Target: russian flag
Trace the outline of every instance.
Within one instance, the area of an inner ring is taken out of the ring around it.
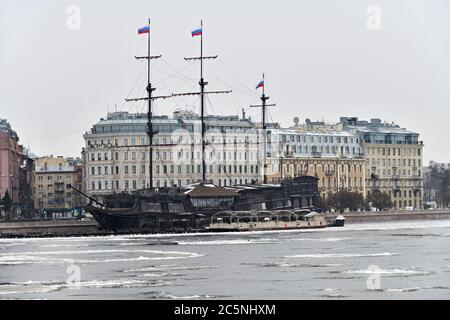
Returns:
[[[150,26],[147,26],[143,27],[139,29],[138,30],[138,34],[146,34],[150,33]]]
[[[257,84],[256,89],[263,87],[264,87],[264,80],[260,81],[258,85]]]
[[[192,31],[192,37],[199,36],[203,35],[202,34],[202,28],[199,28]]]

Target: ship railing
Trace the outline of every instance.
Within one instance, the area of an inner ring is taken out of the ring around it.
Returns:
[[[300,212],[296,212],[293,210],[261,210],[259,211],[225,211],[217,213],[211,217],[211,224],[220,223],[230,224],[237,223],[259,223],[272,221],[279,222],[289,222],[302,220],[303,216]]]

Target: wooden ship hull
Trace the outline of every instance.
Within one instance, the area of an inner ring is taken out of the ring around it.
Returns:
[[[145,233],[184,232],[207,231],[213,216],[221,212],[239,212],[249,210],[258,211],[265,210],[273,212],[281,210],[288,210],[299,213],[307,213],[314,210],[320,211],[319,204],[319,194],[317,186],[317,178],[308,176],[302,176],[278,185],[250,185],[231,187],[219,187],[212,184],[199,184],[189,188],[169,189],[163,189],[156,191],[141,191],[134,194],[119,194],[111,195],[104,204],[89,204],[86,209],[93,216],[103,229],[123,233]]]

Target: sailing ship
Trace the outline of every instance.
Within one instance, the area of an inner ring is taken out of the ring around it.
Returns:
[[[147,98],[126,99],[126,101],[148,101],[147,126],[147,134],[149,138],[149,188],[128,193],[110,194],[103,203],[78,190],[75,190],[90,200],[86,208],[103,228],[111,231],[140,233],[151,232],[159,233],[166,232],[192,231],[207,230],[214,215],[223,212],[238,212],[247,210],[255,212],[262,210],[290,210],[301,216],[313,210],[320,211],[317,178],[310,176],[302,176],[286,181],[282,181],[278,184],[268,184],[266,169],[266,125],[265,121],[266,107],[271,106],[266,103],[269,98],[265,94],[263,82],[262,84],[263,92],[261,97],[262,105],[251,107],[262,107],[262,125],[264,141],[263,183],[232,186],[217,186],[207,180],[206,174],[205,151],[205,96],[211,94],[226,94],[232,91],[205,91],[207,83],[203,76],[203,61],[209,59],[216,59],[218,56],[203,56],[203,21],[200,28],[193,31],[192,36],[200,36],[200,57],[184,58],[188,61],[195,60],[200,61],[200,91],[159,96],[153,94],[156,89],[151,83],[150,66],[151,61],[162,56],[151,56],[150,19],[147,26],[139,30],[139,34],[148,33],[148,47],[147,56],[135,58],[147,60],[148,71]],[[202,179],[197,183],[186,187],[174,186],[162,188],[154,188],[153,183],[153,150],[156,145],[152,142],[155,133],[152,124],[152,107],[155,100],[190,95],[198,95],[200,100],[201,135],[202,153]]]

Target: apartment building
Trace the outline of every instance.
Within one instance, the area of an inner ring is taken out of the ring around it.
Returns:
[[[147,133],[147,115],[124,112],[114,112],[109,114],[94,125],[84,136],[85,142],[84,155],[86,191],[101,200],[105,195],[116,192],[131,191],[149,187],[149,143]],[[247,119],[236,116],[207,116],[205,120],[206,127],[205,144],[206,178],[220,186],[255,183],[261,181],[260,158],[260,147],[261,136],[256,126]],[[202,177],[201,121],[195,113],[183,111],[175,111],[172,117],[164,116],[154,117],[152,121],[156,133],[153,140],[153,187],[185,186],[200,181]]]
[[[62,156],[55,157],[50,156],[35,159],[35,165],[33,177],[34,208],[42,213],[53,214],[53,213],[65,215],[69,212],[73,212],[77,205],[74,200],[74,192],[71,188],[72,185],[76,185],[79,178],[79,174],[75,168],[74,164],[70,162]]]
[[[290,129],[273,129],[268,132],[268,146],[269,150],[267,164],[268,182],[274,182],[303,175],[317,176],[319,189],[323,200],[333,193],[344,190],[366,194],[366,184],[365,174],[366,170],[363,150],[359,137],[348,132],[327,130],[320,131],[316,129],[308,131],[298,127]]]
[[[367,193],[373,192],[377,190],[389,194],[395,208],[400,209],[423,209],[423,174],[422,170],[423,162],[423,142],[419,140],[419,134],[405,129],[396,124],[383,122],[379,119],[372,119],[369,121],[362,121],[355,117],[350,118],[341,118],[340,122],[343,130],[347,131],[359,136],[361,140],[366,160],[366,177]]]

